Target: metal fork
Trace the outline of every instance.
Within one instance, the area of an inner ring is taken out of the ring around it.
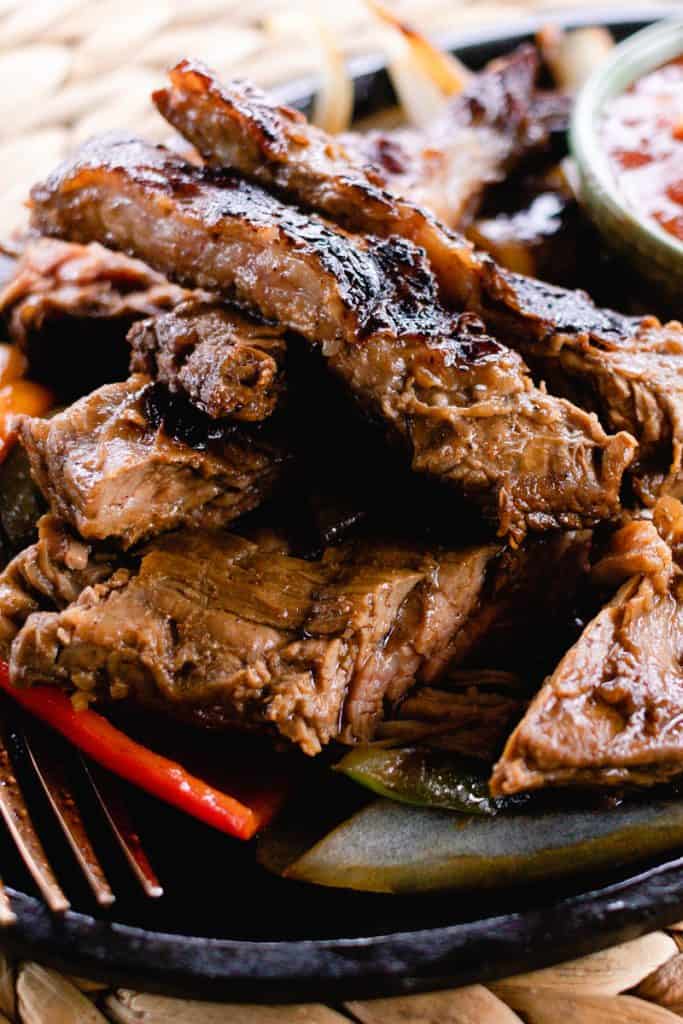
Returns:
[[[21,748],[21,764],[43,791],[51,815],[54,819],[97,903],[103,907],[110,907],[116,898],[93,846],[83,819],[74,785],[63,761],[64,741],[46,733],[43,727],[17,716],[3,699],[0,703],[0,815],[27,869],[50,910],[57,914],[63,913],[71,907],[45,851],[17,776],[17,753]],[[150,898],[160,897],[163,891],[127,812],[118,781],[79,755],[77,763],[85,786],[91,789],[102,811],[111,835],[120,848],[143,893]],[[0,880],[0,926],[13,924],[16,919],[8,896]]]

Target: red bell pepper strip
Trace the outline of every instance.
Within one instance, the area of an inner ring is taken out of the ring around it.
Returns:
[[[57,689],[46,686],[35,686],[24,689],[11,686],[7,662],[0,661],[0,687],[28,711],[59,732],[76,747],[107,769],[153,795],[211,826],[238,838],[248,840],[273,817],[285,799],[287,789],[282,785],[274,786],[271,792],[260,794],[251,808],[191,774],[181,765],[153,751],[132,739],[114,726],[103,716],[92,710],[75,710],[68,695]]]

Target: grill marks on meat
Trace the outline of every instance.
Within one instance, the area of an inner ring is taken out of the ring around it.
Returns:
[[[83,240],[102,237],[114,247],[151,255],[154,267],[187,283],[193,282],[258,309],[269,319],[277,319],[310,339],[330,342],[357,341],[381,330],[404,335],[419,334],[438,339],[453,329],[453,317],[435,303],[434,280],[422,253],[403,238],[354,237],[315,216],[309,216],[230,174],[217,174],[192,166],[166,149],[114,134],[87,143],[43,184],[33,188],[33,223],[48,234],[67,235]]]
[[[275,105],[264,94],[241,82],[220,85],[207,69],[184,61],[171,72],[171,87],[154,94],[159,110],[214,164],[235,168],[248,177],[334,219],[352,229],[382,235],[399,234],[425,248],[446,301],[474,310],[492,329],[530,360],[558,393],[592,403],[610,430],[628,430],[641,442],[640,495],[652,502],[660,492],[679,494],[683,489],[680,456],[683,434],[680,415],[683,393],[682,330],[677,322],[662,327],[652,318],[641,320],[597,307],[585,293],[556,287],[500,268],[489,257],[476,253],[462,237],[446,230],[432,215],[441,211],[424,196],[420,197],[429,213],[403,198],[401,186],[367,166],[348,143],[331,138],[306,122],[302,115]]]
[[[222,85],[209,70],[195,62],[184,61],[171,71],[171,88],[156,92],[153,97],[161,113],[215,166],[232,168],[266,188],[271,188],[304,207],[324,213],[344,227],[382,237],[399,235],[426,249],[444,295],[462,308],[478,288],[479,264],[471,246],[463,237],[450,233],[421,208],[387,190],[383,174],[349,146],[308,123],[302,113],[277,105],[248,82],[237,81]]]
[[[217,531],[185,531],[154,540],[144,551],[138,570],[122,570],[109,582],[87,590],[63,612],[39,612],[31,616],[12,646],[11,675],[18,686],[41,681],[104,695],[124,696],[210,727],[240,726],[276,731],[312,755],[341,732],[348,741],[370,737],[387,703],[396,702],[478,601],[487,565],[496,554],[496,545],[446,554],[382,545],[332,549],[317,563],[290,557],[278,536],[265,535],[255,542]]]
[[[649,784],[665,780],[683,771],[683,669],[683,585],[680,544],[683,537],[683,507],[672,498],[662,498],[655,509],[655,523],[668,544],[662,542],[652,522],[632,522],[616,535],[605,565],[595,567],[601,580],[629,577],[615,596],[589,624],[543,687],[507,743],[503,756],[494,770],[491,787],[495,794],[505,794],[547,786]]]
[[[259,421],[268,418],[274,411],[284,386],[283,368],[285,345],[283,329],[258,322],[216,303],[189,300],[170,312],[135,324],[127,335],[132,351],[130,367],[131,373],[144,373],[165,384],[171,393],[185,395],[191,403],[212,419],[230,418],[242,421]]]
[[[353,147],[309,124],[301,113],[279,106],[251,84],[239,81],[222,85],[206,67],[184,60],[171,71],[171,87],[153,94],[159,110],[214,166],[232,168],[266,188],[272,188],[302,206],[322,212],[348,229],[385,237],[399,234],[425,249],[445,300],[458,308],[466,307],[478,312],[489,306],[499,306],[524,327],[547,334],[554,326],[583,335],[587,330],[597,334],[608,328],[612,314],[600,310],[582,293],[553,289],[533,279],[500,270],[488,256],[476,252],[464,237],[449,229],[434,216],[438,209],[425,202],[421,206],[404,197],[389,177],[379,172]]]
[[[110,552],[95,550],[73,534],[64,522],[54,515],[49,514],[42,517],[38,524],[38,541],[15,557],[0,575],[0,656],[7,660],[12,641],[29,616],[40,609],[65,607],[77,599],[84,589],[108,578],[115,570],[115,560]]]
[[[257,505],[273,487],[282,462],[282,453],[265,441],[236,431],[196,449],[168,434],[162,424],[149,421],[150,378],[136,374],[124,382],[104,386],[50,419],[22,418],[19,434],[29,457],[33,477],[53,509],[88,540],[116,539],[126,548],[145,537],[189,523],[211,526],[226,524]]]
[[[534,387],[519,356],[488,336],[476,316],[448,313],[436,300],[434,279],[421,251],[405,238],[354,237],[314,216],[309,217],[243,181],[191,167],[164,149],[125,139],[111,138],[88,145],[33,192],[33,220],[44,231],[85,241],[99,238],[143,257],[162,272],[236,299],[322,346],[330,367],[372,413],[387,422],[411,447],[413,467],[453,484],[498,519],[500,530],[518,541],[528,528],[577,527],[611,516],[618,507],[621,476],[633,457],[634,445],[626,433],[608,438],[595,417]]]
[[[128,358],[125,334],[136,320],[168,311],[188,296],[185,290],[171,283],[140,261],[112,251],[96,243],[81,245],[43,237],[28,241],[12,275],[0,293],[0,313],[5,317],[10,337],[28,355],[32,376],[45,380],[69,397],[125,375]]]

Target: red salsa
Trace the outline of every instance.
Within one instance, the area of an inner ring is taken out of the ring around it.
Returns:
[[[669,233],[683,241],[683,57],[674,60],[644,76],[607,105],[602,125],[602,137],[620,191],[632,208],[655,220]]]

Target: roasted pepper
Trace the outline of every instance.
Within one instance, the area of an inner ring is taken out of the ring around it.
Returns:
[[[280,808],[287,794],[287,782],[281,778],[268,790],[251,799],[251,807],[213,787],[189,772],[181,765],[153,751],[132,739],[98,713],[89,709],[75,710],[68,695],[52,687],[38,686],[22,689],[11,686],[7,662],[0,662],[0,687],[25,709],[59,732],[75,746],[111,772],[216,829],[247,841],[267,823]]]

